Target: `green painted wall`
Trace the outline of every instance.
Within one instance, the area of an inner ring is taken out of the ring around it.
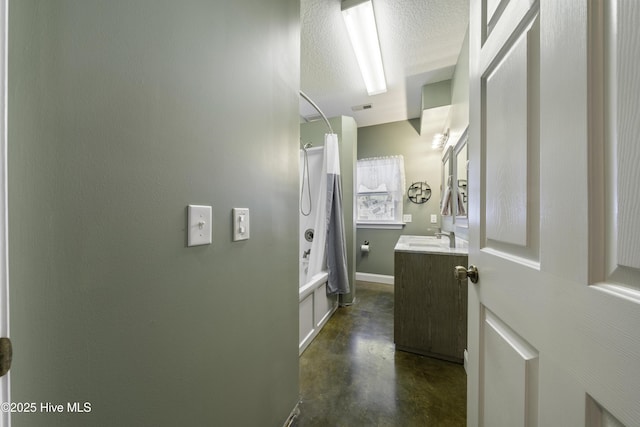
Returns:
[[[347,295],[340,296],[340,304],[350,304],[355,299],[356,243],[355,216],[354,212],[355,164],[357,157],[357,145],[358,131],[356,123],[352,117],[340,116],[329,119],[332,129],[339,137],[341,174],[343,189],[343,203],[345,227],[345,237],[347,244],[347,261],[352,292]],[[328,131],[326,124],[323,120],[300,124],[300,137],[304,143],[312,143],[316,147],[324,145],[324,136]]]
[[[432,235],[440,227],[447,228],[442,222],[450,222],[450,218],[442,218],[438,210],[441,196],[441,171],[443,150],[432,150],[430,140],[426,140],[417,133],[416,129],[420,129],[420,118],[412,120],[358,128],[358,159],[370,157],[395,155],[400,154],[404,155],[407,186],[412,182],[426,179],[432,190],[432,198],[424,205],[416,205],[405,199],[404,212],[413,216],[413,222],[400,230],[357,229],[358,246],[367,239],[370,243],[371,251],[363,255],[358,248],[356,260],[356,272],[388,275],[393,276],[393,249],[400,235]],[[469,42],[467,29],[450,86],[451,90],[451,111],[442,128],[450,128],[450,143],[455,144],[468,126],[469,118]],[[437,214],[438,224],[430,224],[430,214]],[[459,229],[457,235],[466,238],[464,231]]]
[[[281,426],[298,400],[298,289],[297,234],[298,174],[299,2],[295,0],[177,1],[139,0],[12,0],[9,21],[9,222],[11,322],[14,356],[11,383],[14,402],[91,402],[90,414],[13,414],[13,426]],[[186,206],[191,203],[213,205],[213,245],[186,248]],[[231,242],[231,208],[251,208],[251,240]]]
[[[400,235],[433,235],[439,225],[430,223],[430,214],[437,214],[439,218],[441,151],[431,149],[431,142],[418,134],[416,130],[420,128],[419,124],[420,118],[411,120],[358,128],[358,159],[372,157],[404,155],[405,164],[406,186],[416,181],[427,181],[433,191],[430,200],[423,204],[414,204],[405,197],[403,208],[405,214],[412,214],[412,221],[400,230],[389,230],[357,228],[358,249],[356,259],[356,272],[377,274],[393,276],[394,253],[393,249]],[[358,247],[366,240],[370,242],[370,252],[363,255]]]

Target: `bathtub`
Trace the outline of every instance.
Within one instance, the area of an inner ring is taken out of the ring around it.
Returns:
[[[311,257],[316,255],[311,252],[318,205],[317,201],[321,192],[320,188],[323,159],[323,146],[306,149],[306,155],[301,149],[300,160],[300,179],[301,201],[299,221],[299,340],[299,355],[303,352],[316,336],[338,307],[338,300],[336,296],[327,296],[326,287],[328,272],[320,272],[308,278],[308,268]]]
[[[316,336],[338,307],[338,300],[336,296],[327,296],[326,287],[328,272],[322,272],[313,276],[309,281],[299,288],[299,354],[302,354],[307,347]]]

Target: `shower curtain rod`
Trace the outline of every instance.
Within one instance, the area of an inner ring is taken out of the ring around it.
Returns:
[[[326,116],[316,104],[301,90],[300,89],[299,93],[311,106],[315,108],[322,117],[329,128],[331,134],[335,133],[334,132]]]

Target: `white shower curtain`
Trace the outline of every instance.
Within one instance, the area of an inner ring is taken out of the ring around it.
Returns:
[[[312,243],[308,271],[308,279],[318,273],[325,270],[329,273],[327,289],[329,294],[346,294],[350,292],[346,256],[346,243],[344,227],[344,219],[342,205],[342,189],[340,173],[338,138],[336,134],[325,134],[325,141],[323,168],[321,176],[319,197],[316,204],[317,210],[314,238]]]

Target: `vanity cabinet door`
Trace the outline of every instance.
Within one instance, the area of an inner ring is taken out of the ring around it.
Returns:
[[[467,256],[455,255],[425,254],[404,252],[395,252],[395,292],[394,339],[397,349],[462,363],[464,351],[466,347],[467,319],[467,281],[459,282],[452,276],[454,266],[467,263]]]

